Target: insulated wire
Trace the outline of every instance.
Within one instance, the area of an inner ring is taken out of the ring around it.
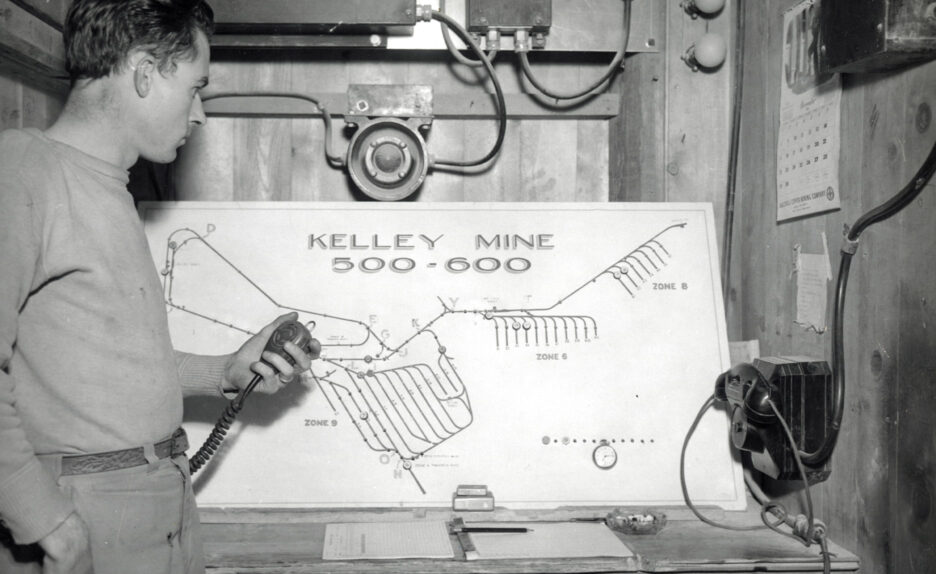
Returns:
[[[842,250],[835,294],[832,337],[833,371],[833,410],[827,436],[814,452],[800,452],[803,462],[811,466],[822,465],[831,455],[836,443],[844,412],[845,375],[844,360],[844,317],[845,295],[852,257],[857,248],[857,242],[861,233],[873,224],[883,221],[891,217],[913,202],[923,190],[936,171],[936,141],[914,177],[896,194],[889,200],[861,216],[849,229],[846,235],[846,245]]]
[[[831,561],[824,527],[816,527],[814,515],[814,508],[811,493],[811,489],[801,457],[791,430],[786,421],[782,416],[774,402],[768,397],[767,402],[781,424],[789,444],[802,481],[803,480],[807,509],[808,530],[804,533],[800,532],[796,535],[783,532],[772,526],[764,519],[767,505],[763,506],[762,516],[765,524],[778,533],[790,536],[808,546],[813,542],[818,541],[823,562],[823,573],[827,574],[831,573]],[[796,532],[795,521],[791,524],[788,520],[783,520]],[[780,505],[773,505],[780,508],[785,517],[787,511]]]
[[[936,141],[918,171],[907,185],[893,197],[884,203],[861,216],[848,231],[848,240],[857,241],[859,236],[867,227],[892,217],[912,202],[923,190],[926,184],[936,171]]]
[[[683,495],[688,508],[692,511],[698,519],[709,525],[720,528],[736,531],[747,531],[758,530],[764,528],[762,525],[748,526],[738,526],[723,524],[714,521],[703,515],[692,502],[689,496],[685,474],[685,457],[689,441],[697,426],[708,409],[715,404],[715,396],[711,395],[706,401],[696,416],[687,433],[683,443],[680,455],[680,483]]]
[[[532,85],[543,94],[557,100],[567,100],[576,99],[588,95],[604,84],[619,70],[626,55],[626,50],[630,34],[631,10],[631,0],[624,0],[624,27],[622,44],[606,71],[597,81],[587,88],[575,93],[558,93],[547,87],[538,80],[530,64],[527,52],[518,52],[523,72]]]
[[[479,159],[471,161],[437,159],[433,162],[434,166],[453,167],[472,167],[481,166],[497,156],[505,138],[507,120],[505,99],[499,79],[490,60],[471,37],[467,31],[457,22],[448,16],[436,10],[431,10],[431,17],[439,21],[456,33],[462,41],[472,49],[486,69],[494,87],[497,106],[498,130],[496,141],[488,153]]]
[[[741,109],[743,89],[744,17],[744,2],[738,2],[735,47],[733,107],[729,156],[728,181],[728,187],[726,197],[726,215],[723,242],[723,259],[722,263],[723,299],[727,303],[730,290],[730,269],[733,244],[733,235],[740,141]]]
[[[206,464],[219,448],[224,439],[227,432],[242,409],[246,398],[263,378],[259,375],[255,375],[247,387],[240,391],[238,395],[230,401],[210,433],[196,453],[189,459],[189,467],[190,475],[197,473],[200,468]]]
[[[480,60],[474,60],[466,57],[457,49],[452,40],[448,27],[443,25],[441,29],[442,34],[446,47],[452,56],[461,64],[471,67],[481,67],[485,64]],[[499,52],[499,48],[495,46],[489,49],[487,53],[488,59],[493,61]],[[440,4],[439,11],[445,13],[445,0],[440,0],[439,3]]]
[[[813,539],[814,531],[815,527],[814,522],[814,510],[810,487],[804,466],[800,457],[796,442],[793,436],[790,428],[774,402],[768,397],[767,402],[780,423],[788,442],[801,478],[804,484],[804,488],[807,507],[807,511],[808,529],[806,533],[805,540],[809,541]]]
[[[499,80],[489,59],[471,38],[467,31],[458,23],[443,13],[433,10],[431,14],[432,18],[438,20],[445,26],[452,29],[478,56],[480,61],[486,68],[494,87],[497,106],[498,131],[496,140],[490,151],[480,159],[468,161],[438,159],[434,161],[434,166],[451,167],[474,167],[482,165],[497,156],[505,138],[507,120],[505,97]],[[211,94],[202,98],[202,102],[214,99],[240,97],[275,97],[299,99],[313,103],[321,111],[325,127],[324,144],[326,159],[338,168],[346,165],[345,159],[332,153],[332,118],[326,107],[315,98],[304,94],[277,92],[227,92]]]
[[[284,92],[219,92],[202,97],[203,102],[215,99],[243,97],[249,98],[270,97],[287,98],[303,100],[313,103],[321,113],[325,125],[324,138],[324,147],[327,160],[336,167],[341,167],[345,166],[345,159],[332,153],[332,144],[331,146],[333,128],[331,115],[323,104],[315,98],[304,94]]]
[[[685,476],[685,456],[690,438],[707,410],[716,403],[715,395],[711,395],[701,408],[686,434],[680,454],[680,483],[687,506],[699,520],[711,526],[734,531],[753,531],[768,528],[781,535],[794,539],[808,547],[813,539],[817,539],[821,546],[824,574],[831,572],[831,561],[824,532],[814,527],[813,506],[804,466],[797,452],[795,441],[787,424],[780,414],[774,403],[768,399],[769,404],[780,421],[794,455],[800,475],[806,486],[806,492],[809,528],[805,539],[779,529],[780,524],[786,524],[792,528],[796,521],[789,519],[786,509],[780,504],[769,501],[759,486],[756,490],[750,484],[748,485],[761,507],[760,515],[764,525],[738,526],[719,523],[703,515],[690,499]],[[745,481],[753,483],[753,478],[745,468]],[[778,520],[774,522],[769,521],[767,513],[773,514]]]

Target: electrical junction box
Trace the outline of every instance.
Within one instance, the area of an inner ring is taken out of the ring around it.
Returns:
[[[478,33],[485,33],[490,29],[506,30],[527,29],[532,33],[543,33],[548,31],[552,23],[552,5],[551,0],[514,0],[506,2],[502,0],[468,0],[468,31]]]
[[[936,2],[929,0],[820,0],[818,65],[820,73],[844,73],[884,71],[912,63],[936,58]]]

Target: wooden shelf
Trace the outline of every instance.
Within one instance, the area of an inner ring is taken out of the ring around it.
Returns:
[[[512,572],[563,573],[595,572],[646,573],[658,572],[709,573],[765,572],[782,573],[822,572],[822,560],[817,546],[807,548],[796,541],[767,530],[744,532],[729,531],[708,526],[695,519],[670,520],[662,531],[655,535],[617,535],[636,555],[628,558],[612,558],[517,560],[482,560],[466,561],[456,539],[452,537],[455,560],[383,560],[323,561],[322,556],[326,522],[373,520],[410,521],[414,519],[414,511],[388,511],[378,513],[355,511],[327,511],[323,522],[317,511],[273,511],[267,515],[262,511],[252,511],[242,517],[251,517],[251,522],[213,522],[211,517],[202,523],[207,570],[215,574],[287,573],[296,574],[326,573],[391,574],[435,572],[496,574]],[[858,557],[830,542],[833,572],[859,572]],[[747,523],[756,513],[741,513]],[[425,519],[438,519],[439,512],[432,512]],[[739,518],[727,517],[730,522],[740,522]]]

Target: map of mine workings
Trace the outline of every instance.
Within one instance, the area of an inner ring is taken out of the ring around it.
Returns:
[[[717,375],[729,367],[711,207],[705,204],[426,204],[192,203],[144,203],[141,212],[156,265],[162,277],[174,344],[181,350],[211,354],[229,352],[279,314],[294,310],[323,346],[322,355],[305,379],[272,396],[251,395],[221,449],[195,483],[203,505],[308,507],[449,506],[457,484],[487,484],[500,506],[519,508],[577,505],[683,504],[678,472],[680,447],[697,410],[711,393]],[[710,410],[694,434],[685,463],[692,500],[734,509],[745,505],[741,470],[729,453],[726,415]],[[205,438],[225,405],[216,400],[188,400],[185,426],[195,447]]]

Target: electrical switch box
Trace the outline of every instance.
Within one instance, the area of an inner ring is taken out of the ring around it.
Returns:
[[[820,73],[843,72],[847,73],[884,71],[912,63],[936,58],[936,2],[929,0],[820,0],[818,65]]]
[[[548,31],[552,23],[552,0],[514,0],[507,2],[500,0],[468,0],[468,30],[477,33],[485,33],[490,29],[506,30],[527,29],[532,33],[544,33]]]

